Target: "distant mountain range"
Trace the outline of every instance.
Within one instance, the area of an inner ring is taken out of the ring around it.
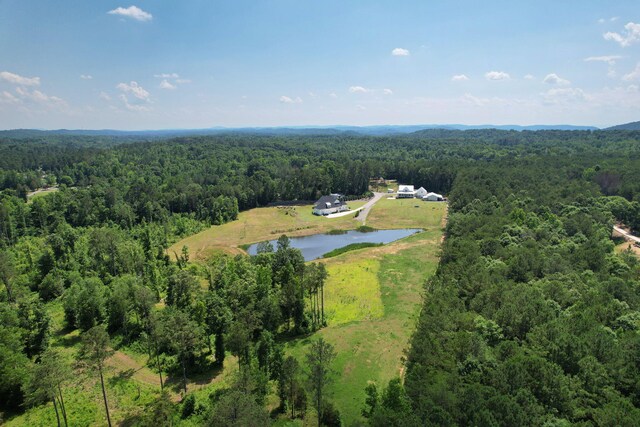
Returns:
[[[628,130],[635,131],[640,130],[640,121],[635,121],[637,122],[632,122],[624,124],[614,126],[604,129],[607,130]]]
[[[376,136],[407,134],[421,131],[438,129],[447,130],[470,130],[493,129],[508,131],[562,130],[567,131],[579,130],[584,131],[601,129],[591,126],[557,125],[489,125],[435,124],[426,124],[422,125],[388,125],[366,126],[305,126],[283,127],[245,127],[237,128],[215,127],[203,129],[176,129],[129,131],[105,129],[101,130],[69,130],[65,129],[53,130],[21,129],[0,131],[0,137],[13,138],[36,138],[51,135],[63,135],[88,136],[165,138],[169,137],[215,135],[237,133],[261,135],[323,135],[354,134]],[[640,130],[640,122],[634,122],[603,129],[606,130]]]

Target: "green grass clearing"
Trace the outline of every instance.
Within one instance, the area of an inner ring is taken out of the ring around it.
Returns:
[[[362,243],[355,243],[339,248],[333,250],[324,254],[322,258],[329,258],[337,256],[347,252],[366,248],[383,246],[383,243],[372,243],[364,242]]]
[[[237,220],[218,226],[213,226],[199,233],[181,240],[170,247],[168,252],[172,257],[174,252],[179,254],[184,246],[188,246],[191,260],[202,260],[217,252],[223,252],[236,254],[245,252],[239,248],[244,245],[276,239],[283,234],[293,237],[322,233],[334,230],[346,230],[355,229],[359,224],[354,218],[355,214],[336,218],[329,218],[318,216],[312,214],[312,204],[302,206],[258,208],[240,213]],[[367,203],[360,200],[348,202],[351,209],[355,209]]]
[[[348,425],[362,421],[361,412],[365,398],[364,389],[369,381],[374,381],[383,388],[390,379],[402,375],[404,351],[414,330],[422,300],[422,285],[436,271],[442,231],[439,227],[381,247],[369,248],[344,254],[324,261],[330,273],[325,292],[325,308],[332,310],[329,326],[310,336],[287,343],[287,352],[302,361],[306,350],[311,341],[321,336],[334,346],[338,355],[332,366],[336,373],[335,381],[330,388],[330,397],[341,413],[343,422]],[[340,275],[346,272],[352,274],[341,280]],[[436,223],[441,219],[433,218]]]
[[[54,192],[60,191],[58,187],[49,187],[51,188],[42,189],[38,190],[27,195],[27,204],[31,204],[34,199],[46,196]]]
[[[440,202],[426,202],[416,199],[388,199],[384,197],[372,207],[365,225],[380,229],[399,228],[422,228],[429,229],[442,226],[442,218],[446,210],[446,203]]]

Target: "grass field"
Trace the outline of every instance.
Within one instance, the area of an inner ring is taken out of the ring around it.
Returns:
[[[398,228],[423,228],[427,229],[441,226],[442,215],[446,210],[446,203],[440,202],[426,202],[415,199],[390,199],[383,197],[372,208],[367,219],[366,224],[372,227],[381,229]]]
[[[382,247],[370,248],[350,252],[324,261],[330,274],[325,292],[325,304],[329,319],[328,326],[309,337],[287,343],[287,352],[302,360],[307,347],[312,340],[321,336],[334,346],[338,355],[332,366],[336,373],[334,382],[330,388],[331,399],[340,411],[346,426],[362,420],[360,414],[365,398],[364,389],[369,381],[373,381],[383,388],[390,379],[402,375],[404,353],[414,328],[422,301],[422,286],[427,278],[435,272],[442,233],[439,226]],[[417,224],[406,224],[410,226],[441,223],[444,208],[420,211],[427,214],[428,218],[417,218]]]
[[[336,229],[344,230],[355,229],[359,224],[354,218],[355,214],[333,219],[312,215],[312,205],[281,208],[277,207],[258,208],[240,213],[237,220],[218,226],[213,226],[206,230],[177,242],[169,248],[169,254],[179,253],[184,245],[188,246],[191,260],[201,260],[216,252],[239,253],[245,253],[238,247],[241,245],[276,239],[283,234],[293,237],[321,233]],[[355,209],[365,204],[365,201],[352,201],[348,203],[351,209]]]

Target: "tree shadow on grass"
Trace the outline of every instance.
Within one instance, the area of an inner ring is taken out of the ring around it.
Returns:
[[[224,370],[224,367],[217,364],[210,364],[207,369],[197,372],[191,372],[187,371],[187,388],[190,392],[190,387],[197,386],[195,387],[200,388],[214,382],[216,378],[222,374]],[[179,369],[175,369],[174,371],[167,374],[164,383],[165,387],[167,387],[172,391],[176,393],[181,393],[183,390],[183,382],[182,371]]]
[[[81,340],[81,334],[71,334],[75,329],[64,329],[57,332],[56,334],[58,337],[58,344],[63,347],[73,347],[79,344]]]
[[[113,387],[123,382],[130,380],[133,376],[136,371],[135,369],[131,368],[126,370],[120,371],[112,377],[108,379],[108,384]]]

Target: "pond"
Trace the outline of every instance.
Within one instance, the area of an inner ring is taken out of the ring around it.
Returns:
[[[301,250],[304,257],[305,261],[309,261],[321,258],[324,254],[336,249],[355,243],[379,243],[386,244],[422,231],[421,229],[394,229],[392,230],[379,230],[364,232],[352,230],[337,234],[321,234],[299,237],[290,237],[290,246]],[[251,255],[256,255],[258,243],[250,246],[246,251]],[[274,248],[277,248],[277,240],[270,241]]]

